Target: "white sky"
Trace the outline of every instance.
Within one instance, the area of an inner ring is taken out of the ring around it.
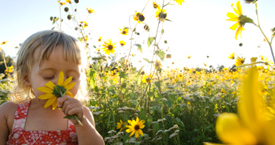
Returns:
[[[228,66],[230,66],[235,62],[228,59],[229,54],[234,52],[239,55],[245,56],[248,63],[251,58],[249,57],[263,55],[267,57],[271,60],[271,54],[268,46],[259,30],[251,24],[246,24],[241,38],[235,41],[235,31],[228,29],[235,22],[225,21],[227,12],[232,12],[231,3],[236,3],[236,0],[186,0],[182,6],[178,5],[171,5],[167,6],[168,19],[172,20],[172,22],[165,22],[160,25],[160,30],[163,28],[165,32],[161,39],[160,47],[165,51],[168,47],[172,55],[172,59],[167,60],[163,63],[164,67],[171,66],[172,61],[176,62],[175,67],[181,67],[185,66],[192,67],[203,67],[203,63],[216,67],[218,64]],[[50,20],[50,16],[59,16],[59,4],[54,0],[30,0],[26,1],[16,0],[11,0],[7,1],[2,1],[0,7],[0,41],[9,41],[3,48],[7,55],[15,56],[17,51],[14,47],[21,43],[29,36],[38,31],[49,29],[53,27]],[[148,0],[81,0],[77,7],[81,18],[78,20],[86,20],[89,25],[86,32],[90,32],[92,40],[90,44],[92,50],[94,50],[92,45],[101,45],[96,41],[100,35],[104,41],[110,38],[117,42],[116,54],[128,52],[130,35],[126,36],[119,35],[119,29],[124,26],[129,27],[129,17],[136,11],[141,11]],[[149,33],[143,30],[144,24],[139,24],[137,30],[141,35],[135,38],[137,43],[142,44],[144,53],[142,55],[135,46],[132,52],[137,55],[133,58],[134,64],[139,66],[149,64],[146,62],[136,63],[144,58],[151,59],[153,47],[148,48],[146,42],[148,36],[155,36],[157,24],[155,16],[155,11],[152,7],[152,1],[150,1],[144,11],[145,19],[145,23],[149,25],[151,29]],[[270,39],[270,29],[275,27],[274,11],[275,1],[271,0],[267,0],[258,2],[260,20],[263,30]],[[242,0],[243,14],[249,16],[257,23],[254,5],[246,4]],[[62,6],[62,16],[66,23],[62,23],[62,30],[71,35],[78,37],[75,32],[70,22],[66,20],[66,16]],[[95,8],[95,13],[87,17],[86,6]],[[120,40],[126,41],[126,45],[122,49],[119,45]],[[132,27],[136,24],[130,17],[130,22]],[[191,59],[187,59],[187,55],[192,55]],[[239,43],[243,43],[243,47],[239,47]],[[162,0],[156,1],[161,4]],[[162,43],[167,40],[167,44]]]

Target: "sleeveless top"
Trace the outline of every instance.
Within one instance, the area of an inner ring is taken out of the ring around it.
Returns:
[[[12,131],[13,132],[9,135],[7,145],[22,145],[20,144],[35,145],[41,144],[54,145],[59,144],[74,145],[78,144],[76,132],[75,127],[72,122],[68,119],[68,126],[67,130],[60,130],[48,131],[32,130],[28,131],[24,130],[29,106],[30,102],[28,102],[24,104],[19,104],[15,113],[14,121]]]

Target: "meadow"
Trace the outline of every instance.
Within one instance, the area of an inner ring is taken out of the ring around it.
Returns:
[[[134,47],[141,52],[146,51],[143,47],[142,42],[135,41],[135,36],[142,35],[135,30],[142,29],[150,32],[150,27],[143,23],[145,17],[141,11],[132,14],[131,21],[135,22],[134,27],[124,26],[120,28],[120,35],[126,35],[131,38],[126,41],[114,42],[110,39],[103,41],[101,37],[97,38],[92,38],[97,40],[96,44],[90,42],[92,37],[89,34],[87,29],[89,25],[86,21],[79,21],[77,18],[77,11],[73,7],[80,2],[77,0],[72,1],[68,0],[64,2],[58,1],[62,15],[67,17],[50,16],[50,20],[53,24],[53,30],[61,30],[61,24],[65,21],[72,24],[81,37],[77,37],[83,45],[88,55],[89,69],[87,69],[87,88],[89,93],[90,99],[87,105],[93,113],[95,120],[97,129],[104,139],[106,144],[157,144],[166,145],[171,144],[180,145],[222,143],[230,143],[216,127],[217,120],[221,114],[226,113],[242,114],[238,107],[242,105],[240,97],[245,95],[243,84],[249,87],[253,87],[253,83],[249,84],[245,78],[250,76],[249,70],[254,67],[254,73],[257,72],[257,82],[261,84],[255,89],[258,96],[263,99],[266,105],[263,110],[267,110],[269,117],[273,120],[275,112],[273,103],[274,93],[273,89],[275,81],[274,76],[275,72],[273,68],[274,61],[270,60],[263,56],[257,56],[250,58],[252,63],[246,63],[244,58],[234,53],[228,55],[228,59],[236,61],[230,68],[225,67],[215,68],[206,64],[207,68],[201,68],[173,67],[174,62],[168,65],[172,67],[165,68],[161,66],[167,59],[171,59],[171,55],[162,49],[160,41],[166,41],[161,39],[162,35],[166,35],[164,29],[159,26],[169,20],[165,8],[172,4],[177,5],[184,5],[184,0],[172,0],[168,2],[157,3],[156,1],[148,1],[143,10],[149,6],[155,8],[155,17],[158,22],[155,27],[156,31],[155,35],[150,37],[145,38],[146,46],[154,48],[151,53],[152,59],[144,58],[145,62],[150,65],[150,69],[145,70],[144,67],[138,67],[134,66],[131,58],[135,55],[131,52]],[[265,35],[260,26],[247,16],[242,15],[242,9],[239,0],[232,5],[232,11],[227,13],[228,20],[236,22],[230,29],[237,32],[233,38],[238,39],[244,28],[244,24],[251,23],[258,27],[262,33],[270,47],[273,56],[272,43],[275,33],[275,28],[272,29],[273,35],[268,39]],[[0,104],[9,101],[8,97],[13,88],[14,83],[13,78],[13,63],[5,65],[5,71],[0,76]],[[131,44],[129,50],[125,56],[114,56],[113,54],[116,50],[117,45],[124,46],[126,43]],[[256,143],[271,143],[256,136]],[[93,8],[87,7],[88,14],[91,15],[95,12]],[[257,5],[257,1],[249,0],[245,1],[252,5]],[[7,41],[4,41],[0,44],[4,46]],[[2,64],[5,64],[5,57],[3,57]],[[256,92],[251,88],[252,92]]]

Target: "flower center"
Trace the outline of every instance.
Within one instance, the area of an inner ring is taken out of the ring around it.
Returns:
[[[141,14],[139,14],[138,19],[139,17],[139,21],[144,21],[145,19],[145,17]]]
[[[125,32],[123,29],[122,34],[126,34],[126,30]]]
[[[58,85],[54,87],[53,91],[52,95],[53,94],[58,98],[64,96],[67,90],[66,90],[64,86],[60,86]]]
[[[113,49],[113,46],[112,45],[108,45],[108,49],[111,50]]]
[[[154,8],[158,8],[158,5],[154,3],[153,6]]]
[[[167,17],[167,14],[162,12],[159,13],[159,18],[164,19]]]
[[[135,130],[139,130],[140,129],[139,125],[135,125],[135,128],[134,126]]]

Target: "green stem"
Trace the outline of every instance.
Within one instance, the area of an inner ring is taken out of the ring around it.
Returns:
[[[260,26],[259,16],[258,15],[258,11],[257,6],[258,8],[257,3],[255,3],[256,13],[257,17],[258,25],[257,25],[254,23],[260,30],[264,37],[267,42],[268,42],[272,56],[273,62],[275,65],[275,59],[272,47],[271,42],[270,43],[263,31]]]

